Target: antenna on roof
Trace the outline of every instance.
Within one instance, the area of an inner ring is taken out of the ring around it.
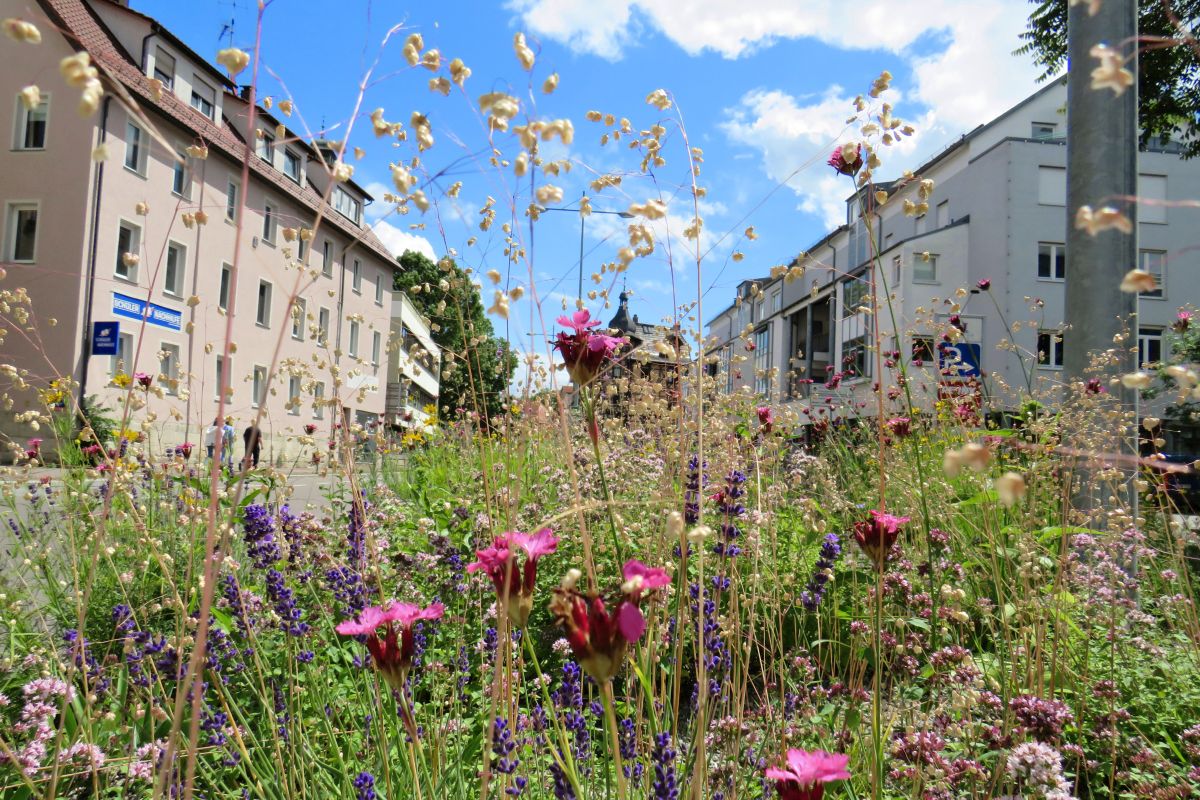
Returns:
[[[232,48],[235,31],[235,18],[231,18],[228,22],[223,24],[221,31],[218,36],[218,41],[222,38],[228,36],[228,46]]]

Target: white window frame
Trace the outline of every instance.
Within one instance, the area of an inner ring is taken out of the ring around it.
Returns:
[[[123,165],[126,170],[143,178],[147,177],[147,169],[150,144],[150,137],[143,127],[131,118],[127,120],[125,143],[126,150],[123,160]],[[133,158],[134,164],[130,166],[131,154]],[[131,140],[136,139],[136,144]],[[132,134],[136,131],[137,135]]]
[[[1065,281],[1066,264],[1065,259],[1065,243],[1039,241],[1037,245],[1038,249],[1035,265],[1036,277],[1038,281],[1061,283]],[[1040,272],[1040,262],[1042,247],[1050,247],[1050,266],[1051,276],[1043,277]],[[1063,275],[1059,277],[1055,275],[1057,271],[1058,257],[1061,252],[1063,263]]]
[[[333,242],[329,239],[324,239],[322,247],[322,275],[326,277],[332,277],[334,269],[334,249]]]
[[[287,414],[294,416],[299,416],[300,412],[300,399],[302,391],[302,380],[300,376],[294,375],[290,375],[288,383],[288,395]]]
[[[362,295],[362,264],[361,259],[355,258],[352,262],[352,290],[357,294]]]
[[[354,197],[341,186],[337,186],[334,190],[333,197],[333,205],[335,210],[340,214],[356,224],[360,224],[362,203],[361,201]]]
[[[1037,169],[1037,199],[1039,205],[1058,207],[1066,207],[1066,168],[1049,165],[1039,165]]]
[[[50,93],[42,93],[38,105],[33,109],[27,109],[19,96],[16,100],[13,151],[36,152],[45,151],[49,132],[50,98]],[[41,146],[36,147],[26,146],[25,141],[28,132],[31,116],[39,111],[43,111],[45,116]]]
[[[1137,194],[1139,198],[1148,202],[1139,202],[1137,210],[1138,222],[1142,224],[1168,224],[1167,214],[1168,208],[1165,204],[1168,199],[1169,182],[1166,174],[1138,174],[1137,187]],[[1152,187],[1161,187],[1161,191],[1152,190]]]
[[[843,342],[842,357],[839,366],[841,372],[847,372],[851,367],[845,363],[852,351],[862,351],[862,369],[848,376],[847,381],[868,380],[873,375],[873,359],[871,358],[869,338],[868,334],[864,333]]]
[[[319,420],[324,418],[325,385],[323,381],[314,382],[312,389],[313,397],[313,418]]]
[[[182,147],[176,147],[176,158],[172,164],[172,176],[171,191],[173,195],[185,199],[190,199],[192,182],[188,157]]]
[[[376,366],[380,365],[380,360],[382,345],[382,339],[381,332],[377,331],[372,332],[371,365]]]
[[[912,280],[914,284],[939,284],[938,265],[939,254],[930,252],[927,258],[925,252],[914,252],[912,258]]]
[[[319,308],[317,323],[318,331],[318,339],[320,343],[324,344],[328,342],[330,332],[331,314],[330,309],[325,307]]]
[[[303,341],[304,337],[307,308],[306,298],[297,297],[291,307],[292,321],[291,336],[294,339]]]
[[[114,265],[114,277],[119,280],[130,283],[137,284],[140,264],[129,267],[125,265],[123,256],[127,251],[141,257],[142,229],[140,225],[121,218],[118,223],[118,234],[116,238],[116,243]],[[131,249],[122,251],[120,242],[122,229],[126,228],[131,231]]]
[[[376,305],[381,306],[384,304],[384,275],[381,270],[376,276],[375,287],[375,301]]]
[[[1167,251],[1150,248],[1139,249],[1138,258],[1138,267],[1154,276],[1157,284],[1157,289],[1150,292],[1143,292],[1138,295],[1143,299],[1162,300],[1166,299],[1166,281]]]
[[[184,294],[187,266],[187,246],[174,240],[168,240],[163,267],[163,293],[178,298],[182,298]],[[174,280],[172,280],[172,261],[171,256],[172,252],[177,253],[176,266]]]
[[[1051,123],[1035,121],[1031,123],[1031,138],[1038,141],[1052,140],[1057,138],[1057,123]]]
[[[117,338],[117,352],[110,359],[109,375],[113,377],[122,373],[132,376],[135,366],[133,362],[135,351],[134,347],[135,343],[134,334],[130,332],[120,332]]]
[[[270,328],[271,318],[271,312],[273,289],[273,284],[268,281],[260,279],[258,286],[256,297],[256,325],[265,328]]]
[[[5,220],[4,260],[11,263],[24,264],[33,264],[37,263],[38,242],[40,230],[40,201],[11,201],[6,203]],[[18,259],[16,251],[18,240],[18,222],[21,211],[34,211],[34,227],[32,255],[27,259]]]
[[[225,219],[230,222],[235,222],[237,213],[241,203],[241,187],[240,182],[230,178],[227,183],[227,188],[225,198]]]
[[[298,184],[300,184],[303,165],[302,157],[295,149],[284,147],[283,167],[282,171],[284,175]],[[288,156],[293,156],[295,159],[296,171],[294,175],[288,170]]]
[[[360,324],[355,320],[351,320],[349,325],[348,342],[348,353],[351,358],[358,358],[358,354],[360,333]]]
[[[276,140],[274,135],[264,130],[261,136],[257,140],[257,144],[256,151],[259,158],[269,164],[273,165],[276,150],[275,145]]]
[[[262,240],[266,243],[271,245],[275,244],[278,227],[278,205],[272,200],[268,199],[264,201],[263,212]]]
[[[223,353],[217,353],[215,359],[215,374],[214,393],[213,398],[217,401],[221,400],[222,376],[224,357]],[[229,364],[229,374],[230,378],[229,387],[231,390],[230,394],[232,397],[232,389],[233,383],[232,379],[233,371],[232,366],[233,362],[231,356]]]
[[[223,263],[222,268],[218,294],[218,308],[223,311],[228,311],[228,307],[233,294],[233,268],[231,264]],[[225,280],[228,275],[228,281]]]
[[[771,379],[770,375],[771,361],[771,347],[772,343],[771,326],[767,325],[755,332],[754,337],[755,348],[753,361],[755,373],[754,378],[755,393],[765,396],[769,396],[771,389]]]
[[[1063,359],[1065,351],[1062,341],[1062,332],[1058,330],[1046,329],[1038,329],[1035,344],[1035,360],[1038,368],[1045,370],[1063,370]],[[1044,352],[1041,348],[1041,340],[1043,336],[1049,336],[1048,347]],[[1043,362],[1043,353],[1046,358]]]
[[[216,103],[216,89],[205,81],[194,77],[189,100],[189,105],[211,121],[215,121],[217,108]],[[201,107],[201,103],[209,106],[208,111]],[[203,90],[207,90],[207,96]]]
[[[168,358],[160,359],[159,366],[160,373],[167,381],[164,387],[167,393],[173,395],[177,395],[177,383],[171,383],[177,380],[177,375],[181,361],[182,351],[178,344],[167,342],[160,342],[160,353],[166,353]]]
[[[155,51],[154,60],[154,64],[151,77],[160,80],[165,88],[173,89],[176,76],[177,59],[160,46],[157,46]],[[161,64],[163,55],[170,61],[170,70],[163,70]]]
[[[258,408],[266,402],[268,386],[268,370],[266,366],[260,365],[254,365],[252,369],[251,384],[252,382],[252,389],[251,408]]]
[[[1138,330],[1137,353],[1137,369],[1142,369],[1144,363],[1156,363],[1161,362],[1165,354],[1165,338],[1163,329],[1151,326],[1139,326]],[[1149,351],[1149,346],[1151,341],[1157,341],[1160,358],[1156,361],[1145,361]]]
[[[951,220],[950,215],[950,211],[949,200],[944,200],[935,206],[935,219],[937,228],[940,229],[948,226]]]

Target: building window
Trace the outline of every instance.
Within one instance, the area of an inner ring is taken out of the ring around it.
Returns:
[[[1138,365],[1139,369],[1147,365],[1157,364],[1162,361],[1163,353],[1163,330],[1158,328],[1138,327]]]
[[[252,407],[256,408],[262,405],[266,399],[267,383],[267,367],[257,365],[253,367],[252,382]]]
[[[1057,125],[1053,123],[1032,122],[1031,138],[1038,140],[1048,140],[1057,138]]]
[[[1146,298],[1161,299],[1165,298],[1165,272],[1166,252],[1158,250],[1139,250],[1139,268],[1154,276],[1157,287],[1155,290],[1141,293],[1140,296]]]
[[[220,400],[221,396],[222,390],[226,385],[225,380],[225,360],[223,355],[217,355],[215,361],[214,399]],[[232,397],[232,390],[230,387],[226,394]]]
[[[1038,166],[1038,203],[1043,205],[1066,206],[1066,168],[1043,166]]]
[[[372,333],[372,345],[371,362],[373,366],[378,366],[380,362],[382,340],[381,333],[377,331]]]
[[[1060,243],[1038,242],[1038,279],[1045,280],[1061,281],[1065,279],[1065,245]]]
[[[351,358],[357,358],[359,349],[359,338],[360,326],[357,321],[351,321],[349,329],[349,338],[348,353]]]
[[[296,298],[291,310],[292,316],[292,323],[291,334],[294,339],[303,340],[306,314],[306,300],[303,298]]]
[[[215,115],[215,89],[211,86],[196,78],[191,89],[190,105],[206,117],[213,121]]]
[[[913,282],[928,283],[937,283],[937,265],[938,255],[926,252],[914,254],[913,263]]]
[[[272,244],[275,242],[277,223],[277,213],[275,207],[269,202],[264,204],[263,218],[262,237],[265,242]]]
[[[868,357],[867,336],[863,335],[846,341],[843,350],[843,369],[847,377],[854,378],[868,377],[870,373],[870,361]]]
[[[173,163],[172,188],[172,192],[176,195],[188,199],[190,196],[190,177],[188,171],[188,165],[186,153],[179,150]]]
[[[49,99],[48,95],[42,95],[39,104],[31,109],[26,108],[22,101],[18,97],[16,109],[17,128],[14,143],[14,149],[21,150],[41,150],[45,148],[48,119],[48,111]]]
[[[176,63],[174,57],[159,46],[156,50],[154,64],[153,77],[157,79],[167,88],[172,88],[174,83]]]
[[[1063,339],[1060,331],[1039,331],[1037,339],[1037,362],[1041,367],[1049,369],[1061,369],[1063,365]]]
[[[859,307],[864,304],[869,294],[869,285],[864,274],[851,278],[843,283],[843,317],[857,315]]]
[[[336,187],[334,193],[334,209],[357,224],[360,220],[361,203],[342,188]]]
[[[296,183],[300,183],[301,161],[300,157],[294,150],[284,148],[284,173]]]
[[[265,161],[273,164],[275,149],[275,140],[274,136],[263,131],[258,141],[257,151],[260,158]]]
[[[326,277],[332,277],[333,271],[333,243],[328,239],[323,242],[322,261],[322,274]]]
[[[314,419],[323,419],[324,415],[324,405],[325,387],[324,382],[318,382],[313,385],[313,415]]]
[[[384,297],[384,276],[382,272],[376,275],[375,288],[375,303],[382,306]]]
[[[771,314],[779,314],[781,307],[781,291],[776,290],[771,296],[770,303],[770,308]]]
[[[354,259],[352,267],[352,287],[354,292],[361,295],[362,289],[362,265],[360,259]]]
[[[1138,197],[1137,216],[1139,223],[1167,224],[1167,175],[1157,175],[1139,174],[1137,184],[1137,193]]]
[[[272,286],[269,282],[260,280],[257,298],[256,323],[260,326],[269,327],[270,323],[272,294]]]
[[[181,298],[184,291],[186,264],[186,246],[172,241],[167,246],[164,283],[164,292]]]
[[[117,344],[117,351],[110,359],[110,375],[115,376],[119,374],[130,374],[133,370],[134,339],[132,333],[119,333]]]
[[[162,343],[160,349],[160,373],[164,381],[167,392],[172,395],[177,394],[178,382],[178,374],[180,362],[180,347],[176,344]]]
[[[950,216],[949,201],[943,201],[936,206],[936,223],[938,228],[946,227],[950,222]]]
[[[764,395],[769,395],[771,387],[770,371],[771,361],[771,346],[770,327],[768,326],[755,332],[754,338],[755,348],[754,360],[755,376],[755,392]]]
[[[226,218],[230,221],[236,221],[238,211],[240,203],[240,186],[237,182],[230,180],[227,185],[226,206]]]
[[[121,222],[119,226],[117,250],[115,262],[115,276],[131,282],[136,282],[138,275],[138,261],[140,250],[140,228],[129,223]]]
[[[143,130],[131,120],[127,123],[126,138],[126,146],[124,166],[128,169],[144,177],[146,170],[146,160],[148,144],[148,138]]]
[[[319,341],[323,346],[328,340],[330,329],[330,311],[326,308],[320,308],[318,315],[318,331]]]
[[[928,364],[933,364],[935,348],[933,338],[929,337],[922,337],[914,336],[912,340],[911,361],[918,366]]]
[[[34,263],[36,259],[36,246],[38,223],[38,205],[34,203],[10,203],[7,208],[6,221],[6,241],[4,251],[5,260],[18,263]]]
[[[899,286],[901,282],[902,272],[902,255],[895,255],[892,260],[892,287],[894,288]]]
[[[220,310],[224,311],[228,310],[231,295],[233,274],[232,273],[232,267],[227,264],[223,264],[221,273],[218,302]]]
[[[288,392],[287,413],[291,415],[299,415],[300,411],[301,377],[293,375],[289,377],[288,388]]]

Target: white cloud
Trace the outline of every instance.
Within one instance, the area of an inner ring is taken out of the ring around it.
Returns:
[[[381,221],[373,224],[373,230],[376,235],[393,254],[398,256],[409,250],[418,252],[435,261],[437,256],[433,246],[425,237],[402,230],[386,221]]]
[[[981,124],[1035,91],[1037,71],[1028,57],[1013,55],[1030,9],[1022,0],[869,0],[851,5],[839,0],[759,0],[753,3],[733,3],[728,0],[622,0],[612,18],[601,15],[596,0],[514,0],[510,4],[530,31],[609,58],[619,57],[623,46],[635,39],[640,26],[655,29],[691,55],[709,51],[733,60],[783,40],[811,39],[845,50],[878,49],[895,55],[897,73],[911,72],[911,85],[904,87],[908,108],[897,106],[897,113],[916,124],[924,157],[962,132]],[[875,75],[843,75],[840,79],[854,90],[832,86],[818,98],[797,98],[780,91],[756,89],[745,95],[724,128],[732,139],[759,151],[767,175],[782,181],[801,167],[810,167],[791,185],[800,197],[800,207],[836,224],[844,215],[843,199],[849,188],[836,189],[822,162],[845,127],[852,99]],[[894,151],[882,174],[914,164],[917,141],[908,141],[904,149]],[[913,47],[926,36],[934,39],[932,51],[918,56]]]

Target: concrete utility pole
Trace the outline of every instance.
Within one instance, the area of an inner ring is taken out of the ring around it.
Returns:
[[[1136,50],[1138,0],[1102,0],[1095,16],[1089,14],[1089,3],[1070,3],[1068,17],[1067,186],[1065,320],[1069,328],[1064,335],[1064,366],[1067,380],[1084,379],[1091,355],[1114,348],[1114,338],[1127,323],[1135,326],[1135,296],[1118,290],[1123,275],[1137,264],[1137,207],[1116,198],[1137,193],[1137,82],[1117,96],[1108,88],[1092,89],[1091,72],[1100,63],[1089,52],[1095,44],[1104,43],[1127,54]],[[1093,236],[1075,227],[1076,211],[1085,204],[1097,209],[1109,204],[1122,210],[1134,224],[1133,236],[1109,229]],[[1106,378],[1136,370],[1136,356],[1127,340],[1119,365],[1112,368]],[[1076,493],[1080,510],[1089,511],[1104,503],[1094,490]],[[1102,447],[1105,452],[1121,452],[1131,439],[1117,431]],[[1124,406],[1133,408],[1133,395],[1118,384],[1109,390],[1120,393]],[[1078,477],[1086,488],[1095,485],[1087,473]],[[1136,75],[1136,57],[1126,65]]]

